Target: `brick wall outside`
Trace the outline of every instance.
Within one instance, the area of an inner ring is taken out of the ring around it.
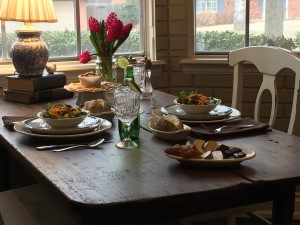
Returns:
[[[156,25],[157,59],[163,60],[168,64],[164,67],[163,76],[153,76],[153,86],[158,89],[177,95],[182,90],[192,90],[196,89],[205,94],[217,97],[222,99],[225,105],[231,105],[233,74],[233,70],[228,64],[220,65],[205,64],[198,66],[197,70],[190,73],[183,73],[182,68],[179,62],[182,58],[187,58],[187,43],[188,39],[187,34],[187,4],[185,0],[160,0],[156,2]],[[288,76],[279,75],[277,82],[279,85],[279,102],[278,113],[275,128],[286,132],[291,108],[294,79],[290,72]],[[254,104],[259,85],[261,81],[261,76],[254,67],[249,66],[247,75],[244,80],[245,85],[243,111],[243,116],[249,116],[253,117],[254,109]],[[270,102],[270,96],[266,94],[263,101],[261,120],[266,121],[269,116]]]

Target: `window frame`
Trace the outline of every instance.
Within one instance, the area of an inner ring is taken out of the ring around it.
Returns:
[[[188,14],[187,20],[188,24],[192,24],[191,25],[188,29],[187,37],[188,39],[188,58],[191,59],[203,59],[208,62],[212,62],[210,61],[215,59],[219,60],[220,63],[221,61],[220,60],[227,60],[229,51],[217,52],[212,52],[206,51],[200,52],[196,52],[196,45],[195,41],[196,27],[195,28],[196,22],[196,4],[195,0],[191,0],[193,1],[188,1],[187,10],[188,11],[187,16]],[[245,28],[245,47],[249,46],[250,26],[249,21],[250,23],[250,0],[246,0]],[[300,51],[294,50],[293,53],[300,56]]]
[[[143,10],[145,14],[141,17],[142,25],[142,29],[143,37],[142,44],[144,47],[144,53],[135,54],[129,53],[136,57],[140,57],[146,55],[155,61],[156,57],[155,51],[156,47],[154,40],[155,34],[155,15],[154,17],[155,1],[153,0],[139,0],[141,5],[141,10]],[[77,37],[77,41],[76,45],[78,52],[76,56],[55,57],[49,58],[48,62],[58,62],[62,64],[64,62],[68,63],[73,62],[70,64],[76,63],[81,52],[80,17],[80,0],[73,0],[74,4],[75,18],[74,16]],[[8,49],[6,47],[2,47],[2,59],[0,59],[0,65],[8,65],[8,67],[13,67],[12,62],[7,56]],[[2,46],[6,46],[5,39],[6,41],[5,25],[5,21],[1,21],[1,26]],[[119,56],[116,53],[115,56]]]

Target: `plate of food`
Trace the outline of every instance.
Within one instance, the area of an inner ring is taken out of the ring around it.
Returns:
[[[179,97],[177,97],[174,101],[174,102],[178,107],[180,109],[187,114],[207,114],[213,110],[217,107],[217,105],[221,104],[221,100],[216,98],[204,95],[205,94],[198,93],[198,91],[181,91]]]
[[[52,106],[49,102],[45,107],[46,108],[41,111],[37,113],[37,117],[44,121],[44,123],[45,123],[54,128],[74,128],[78,126],[79,124],[83,122],[87,115],[87,113],[82,111],[80,107],[74,107],[68,104],[56,104]]]
[[[235,146],[231,146],[218,143],[214,141],[205,141],[200,139],[196,139],[193,144],[189,143],[182,145],[176,145],[165,149],[165,154],[169,157],[178,161],[183,164],[195,166],[216,167],[235,166],[245,161],[253,158],[256,156],[255,152],[249,149],[241,147]]]
[[[82,110],[93,116],[102,118],[106,119],[110,121],[114,118],[115,114],[114,113],[114,109],[110,106],[106,100],[102,99],[92,99],[94,100],[87,101],[85,102],[83,107]]]
[[[187,125],[183,124],[180,119],[173,115],[168,115],[164,116],[159,116],[161,117],[154,116],[150,117],[149,120],[148,126],[153,135],[165,140],[174,141],[176,141],[185,140],[191,131],[191,128]]]

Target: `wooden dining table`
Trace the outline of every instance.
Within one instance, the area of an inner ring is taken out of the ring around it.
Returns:
[[[277,130],[236,135],[213,137],[218,143],[250,149],[256,153],[255,158],[242,162],[239,166],[227,167],[186,166],[166,156],[164,150],[168,147],[178,144],[184,144],[187,140],[192,141],[197,137],[190,136],[184,141],[167,141],[154,136],[148,129],[148,119],[151,115],[152,110],[172,103],[175,96],[155,90],[151,100],[141,100],[141,126],[137,149],[131,150],[116,149],[115,144],[119,139],[117,119],[113,119],[111,128],[98,134],[86,137],[68,139],[35,137],[7,129],[4,125],[0,126],[0,155],[0,182],[2,191],[9,187],[9,167],[7,161],[12,158],[39,183],[65,208],[76,217],[78,224],[153,224],[219,210],[268,201],[273,201],[273,225],[292,225],[295,199],[295,186],[300,184],[300,171],[299,167],[300,159],[300,138]],[[103,136],[108,142],[103,144],[101,149],[85,149],[65,152],[37,151],[36,146],[55,143],[86,142],[96,139]],[[35,116],[37,112],[44,108],[46,103],[38,103],[29,105],[16,103],[0,100],[1,109],[0,116]],[[67,103],[75,106],[77,98],[53,101],[52,103]]]

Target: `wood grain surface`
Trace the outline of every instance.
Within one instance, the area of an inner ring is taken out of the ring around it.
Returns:
[[[279,224],[283,221],[287,225],[291,222],[290,214],[294,211],[292,207],[286,207],[284,213],[280,213],[283,204],[293,204],[293,194],[294,186],[300,183],[300,172],[299,168],[300,154],[297,148],[300,143],[300,138],[274,130],[268,132],[249,135],[220,138],[215,140],[221,143],[248,148],[256,152],[256,157],[233,168],[207,168],[183,166],[176,161],[165,156],[164,149],[176,143],[162,140],[152,135],[147,126],[152,109],[172,103],[174,96],[155,90],[152,100],[143,100],[141,104],[142,111],[141,120],[142,129],[140,131],[139,148],[130,151],[117,149],[114,145],[119,139],[116,117],[111,129],[92,137],[61,140],[36,138],[20,134],[9,130],[5,126],[0,126],[1,140],[1,155],[8,155],[15,160],[53,195],[63,205],[79,215],[79,222],[83,224],[94,224],[98,223],[113,224],[148,224],[173,218],[178,218],[204,212],[268,200],[273,200],[277,203],[274,212],[277,217],[273,224]],[[87,142],[103,136],[112,142],[103,144],[103,149],[87,149],[66,152],[36,151],[35,146],[46,144],[77,142]],[[1,107],[0,116],[33,116],[44,107],[45,103],[26,105],[0,100]],[[6,173],[2,171],[0,179],[2,189],[8,186]],[[76,98],[56,101],[75,105]],[[284,190],[288,200],[284,202],[282,197],[275,197]],[[190,141],[196,137],[189,137]],[[2,170],[6,168],[4,162]]]

